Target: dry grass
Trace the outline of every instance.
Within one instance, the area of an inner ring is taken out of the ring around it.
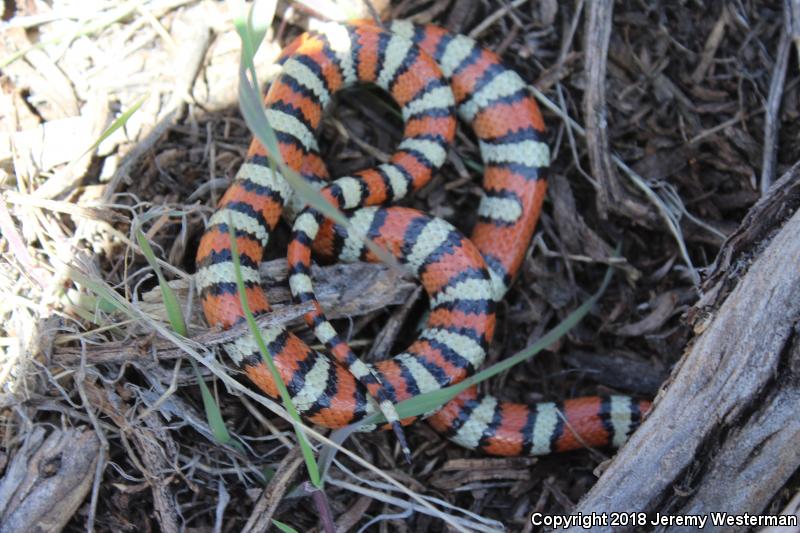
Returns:
[[[67,530],[259,530],[272,516],[303,531],[318,527],[315,510],[296,488],[304,476],[282,408],[254,393],[214,351],[224,334],[206,329],[190,290],[195,249],[205,222],[242,160],[250,137],[235,106],[239,43],[226,4],[195,0],[125,2],[21,1],[3,27],[0,60],[28,52],[2,67],[0,178],[0,470],[9,480],[12,468],[34,453],[43,433],[74,428],[96,436],[83,498]],[[490,363],[529,345],[595,290],[608,263],[622,270],[593,315],[543,355],[484,386],[504,398],[518,401],[557,400],[585,393],[619,391],[652,397],[690,335],[680,316],[696,298],[696,271],[711,263],[721,243],[767,184],[797,160],[798,74],[779,1],[694,4],[617,1],[611,14],[592,2],[403,0],[390,6],[392,17],[435,22],[474,37],[499,53],[535,87],[543,107],[554,159],[548,201],[531,253],[504,304]],[[407,431],[415,455],[413,466],[405,467],[390,436],[352,436],[330,470],[325,492],[340,529],[441,530],[445,528],[525,530],[530,512],[569,510],[588,489],[608,451],[583,452],[537,460],[484,458],[452,446],[422,423]],[[412,284],[394,286],[383,269],[358,266],[325,271],[329,301],[350,306],[338,325],[371,357],[383,357],[410,337],[423,306]],[[401,134],[397,117],[382,95],[356,88],[343,94],[322,127],[323,153],[334,176],[386,159]],[[462,130],[445,170],[409,204],[470,229],[480,192],[478,149],[470,132]],[[179,339],[167,328],[153,273],[132,238],[137,227],[144,229],[185,308],[191,339]],[[213,438],[187,356],[198,361],[230,431],[244,449],[220,445]],[[258,59],[265,74],[275,54],[306,20],[296,8],[280,15]],[[275,319],[287,323],[302,311],[288,304],[281,268],[271,268],[270,298],[284,305]],[[93,149],[92,144],[114,119],[143,99],[142,107],[120,129]],[[287,233],[284,227],[267,251],[271,259],[283,257]],[[368,288],[343,292],[352,276],[376,278]],[[602,29],[609,33],[607,51],[595,40]],[[621,241],[624,260],[610,257]],[[588,111],[606,106],[600,121]],[[313,337],[295,322],[293,326],[308,341]]]

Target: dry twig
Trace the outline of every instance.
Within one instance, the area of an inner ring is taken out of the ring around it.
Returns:
[[[774,180],[778,146],[779,111],[780,112],[786,74],[792,41],[792,22],[788,5],[785,8],[784,21],[778,45],[766,106],[764,129],[763,161],[760,184],[761,195],[765,195]]]

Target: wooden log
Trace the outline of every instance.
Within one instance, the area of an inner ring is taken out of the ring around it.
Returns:
[[[800,401],[800,267],[800,164],[794,166],[753,208],[740,227],[724,244],[701,299],[692,311],[696,335],[656,401],[652,412],[577,507],[574,513],[657,512],[667,515],[708,515],[713,512],[762,514],[774,496],[800,465],[800,420],[795,414]],[[592,531],[636,531],[635,523],[623,528],[609,525]],[[707,531],[736,531],[750,528],[737,526],[705,527]],[[685,530],[677,525],[659,527],[647,526],[645,530],[674,531]]]
[[[70,519],[89,493],[95,473],[95,466],[100,453],[100,441],[92,430],[84,428],[56,429],[47,435],[44,426],[37,426],[28,435],[24,443],[13,456],[4,476],[0,481],[0,533],[7,533],[27,531],[60,531]]]

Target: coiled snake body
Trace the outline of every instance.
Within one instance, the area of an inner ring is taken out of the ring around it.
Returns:
[[[320,32],[303,34],[282,52],[282,70],[264,99],[268,119],[276,132],[283,161],[312,184],[337,208],[350,211],[350,227],[384,247],[419,277],[429,296],[431,311],[424,331],[403,353],[371,367],[360,362],[323,315],[319,305],[305,318],[330,353],[316,353],[292,333],[280,328],[264,328],[261,332],[299,413],[313,423],[333,428],[355,422],[380,409],[401,436],[393,403],[464,380],[481,365],[494,332],[496,301],[502,298],[524,259],[542,204],[546,186],[544,172],[549,162],[542,118],[522,79],[471,39],[431,26],[399,21],[385,31],[369,23],[330,25]],[[427,419],[433,427],[460,445],[495,455],[545,454],[584,446],[620,445],[638,425],[649,404],[623,396],[577,398],[560,403],[514,404],[480,393],[473,387],[460,394]],[[271,171],[264,147],[254,139],[245,161],[209,223],[197,253],[199,287],[207,322],[227,328],[243,319],[231,254],[228,220],[233,221],[249,305],[255,314],[269,312],[269,304],[259,284],[258,266],[270,235],[287,204],[295,214],[303,208],[280,173]],[[386,90],[400,106],[405,125],[403,140],[388,163],[330,182],[314,136],[326,106],[337,89],[358,82],[374,83]],[[405,207],[372,207],[396,200],[423,186],[445,159],[447,147],[455,135],[455,113],[476,132],[485,168],[478,220],[468,240],[449,224]],[[347,261],[376,259],[363,248],[361,239],[324,220],[320,214],[307,208],[296,215],[288,257],[292,292],[298,301],[316,301],[309,276],[312,246],[317,254]],[[246,335],[224,346],[231,359],[264,393],[277,398],[277,389],[252,337]]]

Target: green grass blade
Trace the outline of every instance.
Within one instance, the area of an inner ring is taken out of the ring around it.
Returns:
[[[136,229],[136,239],[147,261],[153,269],[158,279],[159,285],[169,321],[174,331],[183,337],[187,336],[187,330],[182,311],[176,296],[164,277],[158,264],[157,259],[153,250],[145,236],[140,229]]]
[[[299,533],[294,528],[287,524],[281,522],[275,519],[272,519],[271,521],[273,525],[283,532],[286,533]]]
[[[249,13],[245,16],[245,5],[240,2],[236,11],[241,14],[234,18],[234,26],[242,41],[242,61],[255,78],[255,68],[253,59],[274,17],[277,4],[276,0],[256,0]]]
[[[277,137],[267,119],[259,91],[256,84],[248,78],[244,63],[240,71],[240,83],[239,100],[243,116],[249,128],[266,149],[271,160],[276,163],[283,176],[298,194],[313,207],[338,224],[348,226],[347,218],[323,198],[320,193],[296,172],[285,164],[280,155]]]
[[[135,318],[135,316],[126,306],[127,302],[121,302],[117,293],[86,275],[82,272],[72,267],[68,267],[69,276],[79,288],[89,290],[94,293],[98,303],[101,304],[101,309],[107,312],[117,311],[122,313],[131,318]]]
[[[134,103],[132,107],[127,110],[115,120],[112,123],[106,130],[102,132],[96,141],[84,152],[75,160],[79,160],[87,154],[93,151],[106,139],[119,129],[125,125],[130,118],[141,106],[147,98],[147,94]]]
[[[319,489],[323,486],[313,450],[301,428],[302,422],[289,393],[274,362],[248,304],[239,258],[233,219],[229,215],[228,222],[228,228],[230,228],[231,250],[236,276],[237,287],[242,307],[250,330],[255,339],[262,357],[272,376],[281,397],[284,407],[294,422],[293,425],[312,484]]]
[[[581,321],[597,302],[608,287],[614,272],[613,267],[608,267],[600,287],[593,295],[570,314],[554,328],[534,343],[516,354],[485,369],[457,384],[435,391],[419,395],[404,401],[396,405],[397,411],[401,418],[421,415],[432,411],[440,407],[471,386],[486,380],[532,357],[542,350],[551,345]],[[379,412],[360,422],[356,425],[381,423],[386,421]]]
[[[530,358],[559,339],[582,320],[596,303],[605,291],[613,275],[613,267],[608,267],[599,290],[587,300],[554,328],[531,345],[516,354],[485,369],[457,384],[446,388],[421,395],[410,399],[397,405],[397,410],[401,417],[414,416],[428,412],[444,404],[471,386],[486,380]]]
[[[295,171],[286,165],[280,154],[277,137],[267,119],[255,71],[253,58],[264,37],[268,23],[260,23],[254,20],[258,16],[253,9],[246,20],[242,15],[234,19],[234,24],[242,42],[242,50],[239,75],[239,101],[242,114],[248,127],[254,135],[266,148],[270,161],[276,165],[295,193],[300,195],[305,202],[334,222],[345,227],[355,236],[361,239],[375,255],[397,272],[404,272],[394,257],[385,250],[353,229],[348,220],[341,212],[325,200],[322,195]]]
[[[63,293],[63,302],[70,304],[66,307],[89,323],[98,323],[97,312],[98,308],[108,313],[112,312],[117,309],[113,304],[93,295],[81,290],[76,290],[72,291],[67,291]],[[101,302],[107,304],[101,306]]]
[[[208,386],[204,380],[195,360],[190,358],[190,362],[197,377],[206,416],[209,425],[216,440],[224,444],[232,446],[242,453],[245,453],[244,447],[238,441],[234,440],[227,429],[219,407],[215,399]]]
[[[96,296],[80,289],[84,288],[80,284],[76,284],[76,289],[71,289],[63,292],[64,299],[75,309],[80,309],[94,314],[98,309],[107,313],[111,313],[118,310],[117,304]],[[89,322],[94,322],[94,320],[89,320]]]
[[[185,337],[188,333],[180,305],[176,296],[164,277],[154,252],[147,239],[140,229],[136,229],[136,238],[144,256],[155,272],[158,280],[168,317],[173,330],[180,335]],[[228,431],[223,419],[219,406],[204,380],[194,359],[189,359],[197,377],[207,421],[216,440],[221,443],[233,446],[244,454],[244,449],[241,444],[233,439]]]

